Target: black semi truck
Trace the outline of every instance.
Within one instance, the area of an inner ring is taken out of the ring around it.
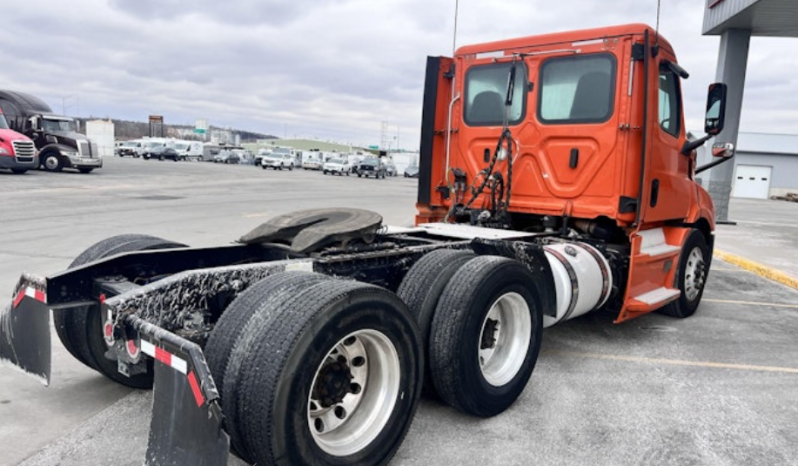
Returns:
[[[0,106],[10,128],[29,137],[33,141],[39,153],[40,166],[49,171],[58,172],[65,168],[74,168],[85,174],[97,168],[102,168],[102,160],[96,143],[91,142],[86,136],[77,132],[73,118],[56,115],[48,105],[40,99],[31,95],[14,91],[0,90]]]

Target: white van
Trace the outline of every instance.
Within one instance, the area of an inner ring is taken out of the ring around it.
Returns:
[[[175,140],[173,148],[177,151],[181,160],[193,160],[195,161],[201,159],[203,155],[203,144],[198,141]]]

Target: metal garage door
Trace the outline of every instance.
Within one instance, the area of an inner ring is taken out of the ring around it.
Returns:
[[[749,198],[768,199],[769,193],[772,167],[768,166],[738,165],[736,168],[732,197]]]

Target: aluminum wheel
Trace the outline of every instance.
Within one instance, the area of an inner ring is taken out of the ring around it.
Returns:
[[[49,156],[45,158],[45,166],[47,170],[52,170],[50,171],[56,170],[60,168],[60,163],[59,159],[55,156]]]
[[[311,433],[316,444],[329,455],[344,457],[356,453],[369,445],[384,428],[390,417],[399,394],[401,369],[396,348],[387,336],[377,330],[359,330],[340,340],[327,355],[316,372],[308,401],[307,414]]]
[[[694,247],[687,258],[685,269],[684,285],[685,295],[688,301],[692,301],[696,299],[703,288],[706,276],[705,271],[706,266],[702,251],[699,247]]]
[[[511,292],[503,295],[494,302],[483,323],[480,335],[478,355],[481,372],[486,381],[492,386],[499,387],[507,384],[514,378],[524,363],[531,339],[532,331],[532,322],[528,305],[522,296],[515,292]]]

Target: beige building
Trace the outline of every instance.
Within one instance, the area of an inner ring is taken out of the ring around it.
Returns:
[[[261,148],[278,147],[288,147],[303,151],[318,150],[323,152],[354,153],[358,151],[365,151],[366,149],[359,147],[335,143],[309,139],[267,139],[257,141],[257,143],[248,143],[242,145],[247,149],[255,153]]]

